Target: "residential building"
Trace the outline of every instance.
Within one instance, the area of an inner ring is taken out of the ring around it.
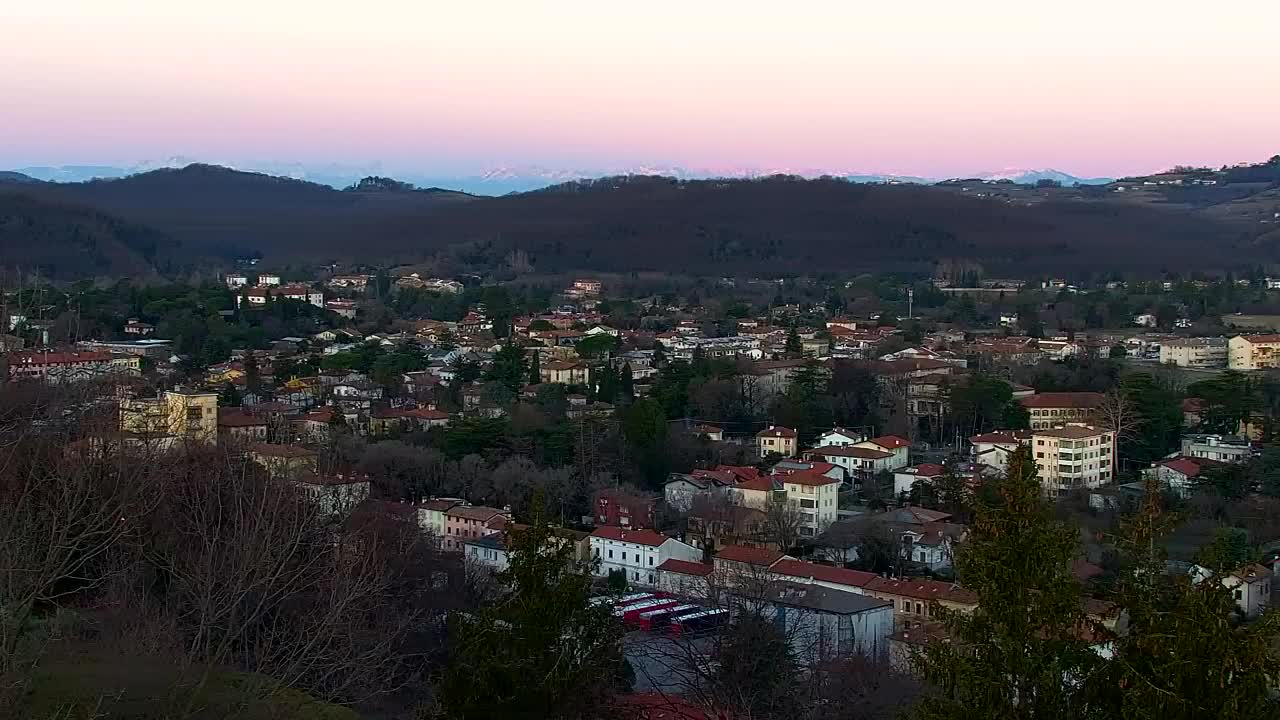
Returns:
[[[1106,397],[1101,393],[1089,392],[1051,392],[1037,394],[1022,398],[1018,401],[1030,412],[1030,425],[1033,430],[1045,429],[1068,423],[1086,423],[1096,421]]]
[[[899,558],[910,566],[935,572],[949,569],[952,565],[956,545],[963,541],[967,533],[965,526],[950,522],[950,514],[913,506],[906,506],[881,513],[840,520],[813,542],[822,557],[832,562],[845,564],[859,560],[859,550],[868,536],[889,541],[898,547]]]
[[[1170,457],[1155,463],[1142,471],[1144,479],[1153,479],[1160,483],[1161,487],[1185,498],[1191,495],[1201,474],[1210,467],[1220,463],[1202,458],[1191,458],[1184,456]]]
[[[241,273],[231,273],[224,276],[224,282],[229,289],[235,290],[247,286],[250,279],[245,275]]]
[[[758,360],[762,355],[759,338],[744,336],[733,336],[710,338],[680,336],[663,342],[672,358],[687,361],[691,361],[695,353],[709,359],[743,356]]]
[[[465,540],[478,538],[503,531],[510,520],[510,511],[484,506],[456,505],[444,512],[445,520],[445,533],[442,539],[442,550],[462,552]]]
[[[511,534],[527,530],[529,526],[511,523],[504,532],[496,532],[476,538],[463,540],[463,553],[466,560],[489,567],[495,572],[503,572],[509,567]],[[566,545],[573,546],[569,562],[574,565],[590,562],[589,534],[583,532],[560,528],[550,528],[550,536],[544,547],[557,551]]]
[[[250,446],[246,456],[252,461],[266,469],[269,476],[273,478],[296,478],[317,473],[318,455],[315,451],[296,445],[261,443]]]
[[[43,349],[11,351],[4,356],[4,365],[7,369],[6,376],[9,382],[36,381],[48,384],[67,384],[115,375],[138,375],[141,371],[140,357],[132,355],[119,355],[103,351],[62,351]]]
[[[668,559],[657,567],[657,589],[680,597],[705,599],[713,595],[713,581],[714,566],[708,563],[674,559]]]
[[[974,462],[988,466],[1001,473],[1006,471],[1009,457],[1017,448],[1030,442],[1032,434],[1028,431],[997,431],[974,436],[969,439],[971,444],[971,455]]]
[[[354,319],[356,315],[357,303],[352,300],[337,299],[324,302],[325,309],[347,319]]]
[[[372,277],[366,274],[348,274],[346,275],[334,275],[328,281],[328,286],[335,289],[349,290],[357,292],[361,292],[366,289]]]
[[[539,364],[539,377],[543,383],[550,383],[570,385],[584,385],[589,384],[591,375],[590,368],[586,363],[574,361],[553,360]]]
[[[841,468],[852,477],[859,478],[894,469],[897,458],[894,452],[860,446],[825,446],[804,451],[803,458],[811,460],[821,460],[835,465]]]
[[[766,457],[772,453],[776,453],[784,457],[791,457],[796,454],[798,443],[796,431],[785,427],[772,425],[756,434],[756,439],[760,457]]]
[[[856,431],[847,430],[840,427],[834,427],[831,431],[826,432],[819,436],[816,442],[816,446],[820,448],[825,447],[842,447],[851,446],[863,441],[867,440],[866,435]]]
[[[264,418],[253,415],[237,408],[218,407],[217,412],[217,436],[219,444],[232,443],[246,443],[263,442],[267,439],[268,423]]]
[[[1223,578],[1222,583],[1231,592],[1237,608],[1246,619],[1255,619],[1271,606],[1271,591],[1273,579],[1273,573],[1271,569],[1259,564],[1251,564],[1235,571]]]
[[[277,286],[282,283],[282,279],[279,274],[271,273],[260,273],[257,277],[257,283],[259,287],[268,287]]]
[[[594,519],[597,526],[613,526],[631,529],[650,528],[655,526],[656,507],[661,498],[653,497],[641,497],[632,493],[610,489],[599,491],[595,498],[595,506]]]
[[[705,424],[699,424],[690,429],[693,434],[715,442],[720,442],[724,440],[722,428],[713,425]]]
[[[766,548],[735,545],[726,545],[720,549],[712,559],[717,581],[722,587],[733,587],[741,589],[748,587],[758,589],[773,581],[772,568],[784,559],[794,559],[784,553]]]
[[[894,471],[894,495],[900,497],[909,494],[917,481],[923,480],[927,483],[941,477],[947,473],[944,465],[930,463],[921,464]]]
[[[598,528],[591,534],[590,545],[593,559],[597,561],[594,572],[597,576],[606,577],[612,573],[621,573],[629,583],[651,587],[656,586],[658,581],[657,567],[671,559],[695,562],[701,559],[702,551],[678,540],[647,529],[631,530],[611,526]]]
[[[579,296],[590,296],[599,295],[602,290],[602,282],[595,279],[575,279],[572,283],[569,294],[575,294]]]
[[[1160,363],[1198,369],[1217,369],[1226,367],[1228,359],[1228,348],[1227,341],[1221,338],[1190,338],[1186,339],[1163,341],[1160,346]]]
[[[910,441],[897,436],[889,435],[869,439],[856,443],[851,447],[864,448],[890,453],[893,457],[889,464],[888,469],[892,470],[909,466]]]
[[[163,392],[158,398],[136,399],[121,399],[119,406],[119,426],[121,431],[150,436],[165,435],[198,442],[215,443],[220,435],[218,397],[216,393],[179,390]]]
[[[1083,423],[1069,423],[1058,427],[1034,430],[1032,437],[1032,448],[1039,478],[1045,492],[1052,498],[1074,489],[1092,489],[1113,481],[1114,447],[1112,431]]]
[[[305,473],[290,482],[301,491],[306,498],[317,505],[323,514],[346,516],[369,496],[371,482],[367,477],[346,476],[342,475],[327,476]]]
[[[877,577],[866,585],[866,594],[888,601],[894,609],[896,623],[903,624],[908,622],[929,620],[934,614],[933,603],[951,610],[970,612],[977,608],[977,596],[956,584],[921,578],[891,578]]]
[[[416,504],[415,508],[418,525],[432,536],[437,546],[442,546],[446,534],[446,513],[456,506],[466,504],[463,500],[456,498],[436,498]]]
[[[1227,369],[1245,371],[1268,369],[1280,367],[1280,334],[1267,334],[1265,335],[1242,335],[1229,338]]]
[[[279,297],[306,303],[319,308],[325,308],[324,295],[322,291],[311,288],[304,284],[292,283],[275,288],[273,294]]]
[[[153,333],[155,329],[153,325],[142,322],[136,318],[129,318],[124,327],[124,334],[142,337],[148,336]]]
[[[1233,463],[1245,461],[1252,456],[1253,452],[1252,444],[1249,439],[1242,437],[1217,435],[1213,434],[1187,434],[1181,438],[1181,454],[1188,457],[1211,460],[1228,463]]]
[[[780,484],[787,500],[800,513],[799,536],[808,538],[815,537],[835,521],[838,513],[838,492],[843,481],[811,470],[774,474],[773,479]]]

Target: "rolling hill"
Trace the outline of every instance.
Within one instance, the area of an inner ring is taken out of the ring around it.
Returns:
[[[443,251],[476,271],[499,265],[513,248],[526,251],[539,271],[590,270],[706,273],[928,271],[940,257],[981,262],[990,274],[1141,272],[1236,269],[1280,262],[1280,245],[1260,214],[1271,206],[1269,183],[1224,184],[1198,202],[1149,201],[1105,187],[968,193],[963,186],[863,185],[836,179],[764,178],[745,180],[690,180],[637,176],[571,182],[532,192],[489,198],[442,190],[421,190],[388,178],[368,178],[346,189],[205,165],[193,165],[116,179],[66,184],[4,184],[52,207],[93,208],[104,227],[126,227],[125,238],[145,235],[172,240],[137,256],[161,267],[218,263],[259,251],[269,263],[319,264],[331,261],[383,263],[420,261]],[[1263,206],[1248,206],[1257,223],[1239,223],[1239,212],[1225,212],[1223,202],[1239,209],[1253,197],[1264,198]],[[1258,172],[1243,172],[1241,179],[1256,181]]]

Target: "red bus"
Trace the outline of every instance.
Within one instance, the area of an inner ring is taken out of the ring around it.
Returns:
[[[665,599],[665,595],[659,593],[657,594],[650,594],[643,598],[638,600],[615,604],[612,611],[613,615],[617,617],[624,617],[627,612],[637,607],[642,607],[656,600]]]
[[[622,615],[624,622],[631,624],[638,624],[639,617],[642,613],[664,608],[674,607],[682,602],[671,598],[660,598],[648,601],[637,606],[632,606]]]

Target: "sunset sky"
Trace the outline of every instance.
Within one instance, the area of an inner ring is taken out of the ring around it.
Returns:
[[[210,3],[127,0],[0,0],[0,168],[39,164],[130,164],[177,155],[222,162],[372,163],[394,170],[455,173],[533,164],[556,168],[620,168],[643,164],[726,170],[745,167],[946,176],[1011,167],[1060,169],[1078,175],[1120,175],[1182,165],[1258,161],[1280,152],[1280,1],[1155,0],[818,2],[811,0],[652,0],[636,3],[566,0],[504,2],[227,0]]]

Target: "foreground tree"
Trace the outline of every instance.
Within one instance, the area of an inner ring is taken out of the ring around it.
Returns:
[[[1011,454],[1007,476],[997,483],[993,500],[979,500],[970,536],[956,563],[960,584],[977,595],[979,609],[970,615],[939,610],[953,642],[932,644],[916,660],[926,680],[938,688],[916,708],[915,717],[925,720],[950,720],[956,718],[1052,718],[1060,720],[1082,716],[1080,699],[1070,678],[1086,678],[1100,659],[1081,636],[1089,627],[1082,606],[1082,593],[1070,570],[1077,551],[1075,531],[1055,521],[1049,505],[1044,501],[1028,447]]]
[[[585,718],[619,688],[626,664],[621,654],[620,629],[607,608],[588,605],[591,578],[573,557],[573,544],[561,542],[546,522],[538,500],[530,528],[510,534],[510,566],[499,577],[508,590],[503,599],[473,614],[456,614],[451,620],[451,633],[456,642],[449,665],[439,679],[437,700],[444,715],[450,718]]]
[[[1207,553],[1203,560],[1211,573],[1208,577],[1172,576],[1165,573],[1165,557],[1159,541],[1171,527],[1171,518],[1163,511],[1158,488],[1149,483],[1140,511],[1125,529],[1119,544],[1124,561],[1116,598],[1128,613],[1127,631],[1111,640],[1115,657],[1088,684],[1089,695],[1100,716],[1128,720],[1191,720],[1201,718],[1273,718],[1279,708],[1268,697],[1276,678],[1276,659],[1270,647],[1280,628],[1280,616],[1271,610],[1246,628],[1237,625],[1231,591],[1220,581],[1236,568],[1230,552]]]

